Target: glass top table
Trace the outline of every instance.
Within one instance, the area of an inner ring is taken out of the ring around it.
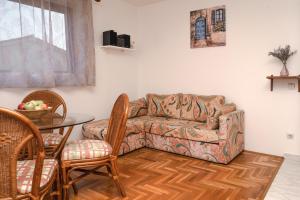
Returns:
[[[64,117],[60,115],[57,114],[51,115],[46,116],[36,120],[32,120],[35,125],[37,125],[40,130],[49,130],[62,128],[69,127],[86,123],[94,120],[95,119],[93,116],[86,114],[79,114],[71,113],[69,114],[68,114]]]
[[[83,124],[94,120],[95,119],[93,116],[86,114],[74,114],[70,113],[65,116],[61,116],[61,115],[54,113],[49,114],[38,119],[32,120],[32,122],[38,127],[41,132],[46,132],[46,134],[49,130],[51,132],[55,129],[59,129],[60,134],[63,136],[61,141],[60,142],[55,148],[51,156],[58,159],[60,158],[62,151],[72,131],[74,126]],[[64,131],[65,127],[68,130]]]

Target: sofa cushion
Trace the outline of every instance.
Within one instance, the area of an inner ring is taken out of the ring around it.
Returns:
[[[147,103],[145,98],[141,98],[139,99],[138,99],[134,101],[129,102],[128,118],[138,117],[141,116],[147,115],[148,110]]]
[[[220,107],[215,107],[215,109],[211,110],[207,119],[207,129],[213,130],[214,129],[218,129],[219,127],[219,117],[222,115],[232,112],[236,110],[236,105],[233,103],[229,103],[231,104],[226,104]]]
[[[208,130],[205,123],[198,122],[194,121],[183,120],[170,118],[158,117],[149,117],[145,124],[145,129],[146,133],[149,133],[168,137],[172,137],[190,140],[197,141],[212,143],[218,143],[219,138],[217,133],[219,132],[216,130]]]
[[[151,94],[147,94],[148,111],[148,115],[153,116],[159,117],[163,117],[180,118],[181,105],[180,104],[180,95],[178,94],[164,95]]]
[[[104,139],[104,138],[107,133],[107,131],[109,120],[105,119],[103,120],[99,120],[88,123],[83,125],[83,129],[82,133],[85,138],[88,139],[100,139],[100,140]],[[147,118],[147,116],[141,116],[143,117],[138,117],[132,118],[127,120],[126,126],[126,130],[125,135],[126,136],[133,134],[137,134],[144,131],[144,125],[145,121]]]
[[[208,115],[213,111],[215,107],[219,107],[223,105],[225,101],[225,97],[223,96],[218,95],[208,96],[200,96],[189,94],[182,94],[181,97],[181,110],[180,119],[191,120],[193,121],[206,122],[207,120]]]
[[[221,109],[222,115],[232,112],[236,111],[236,104],[233,103],[229,103],[224,105],[219,109]]]
[[[180,119],[190,120],[195,121],[200,121],[205,122],[207,117],[207,113],[206,108],[204,103],[200,102],[198,104],[196,96],[191,94],[182,94],[181,97],[181,112]]]

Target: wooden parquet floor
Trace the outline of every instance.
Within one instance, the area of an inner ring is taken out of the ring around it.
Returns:
[[[119,157],[120,178],[127,192],[127,197],[124,199],[145,200],[190,200],[194,199],[209,200],[228,200],[235,199],[239,200],[246,199],[252,200],[257,199],[263,199],[267,191],[283,161],[282,157],[268,155],[245,151],[228,165],[218,164],[160,151],[144,148]],[[94,176],[92,175],[79,183],[79,199],[84,200],[117,199],[122,199],[116,188],[111,178],[107,177]]]

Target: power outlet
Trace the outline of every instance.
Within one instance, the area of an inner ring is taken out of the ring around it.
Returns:
[[[294,139],[294,135],[292,133],[288,133],[286,134],[287,138],[287,139],[292,140]]]

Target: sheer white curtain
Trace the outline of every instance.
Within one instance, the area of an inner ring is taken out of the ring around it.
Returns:
[[[95,84],[95,61],[94,42],[92,20],[92,0],[0,0],[0,87],[44,87],[67,86],[86,86]]]

